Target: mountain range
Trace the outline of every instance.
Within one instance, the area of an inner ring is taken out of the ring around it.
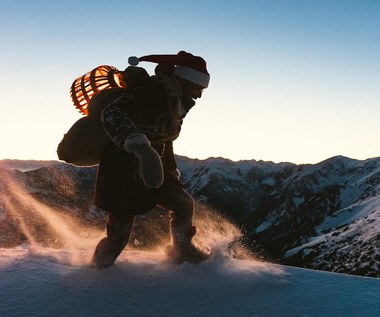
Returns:
[[[243,232],[238,241],[254,254],[269,261],[290,265],[329,271],[375,277],[380,277],[380,157],[363,160],[357,160],[341,156],[333,157],[317,164],[277,163],[251,160],[235,162],[224,158],[212,158],[200,160],[177,156],[178,167],[181,172],[181,180],[199,204],[208,206],[234,223]],[[1,160],[0,168],[0,247],[12,247],[26,242],[29,236],[34,236],[39,243],[51,244],[59,243],[38,220],[39,216],[27,217],[32,205],[43,204],[61,214],[68,214],[85,223],[100,228],[104,227],[104,212],[93,205],[93,193],[97,167],[78,167],[55,161],[35,161]],[[167,228],[158,228],[167,225],[163,210],[158,210],[141,216],[145,222],[157,222],[155,232],[167,233]],[[136,245],[147,244],[152,238],[152,229],[148,238],[139,232],[132,240]],[[27,201],[21,197],[31,196]],[[156,220],[148,221],[149,216]]]

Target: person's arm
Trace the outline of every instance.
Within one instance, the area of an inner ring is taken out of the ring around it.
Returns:
[[[164,161],[164,169],[173,176],[178,179],[179,179],[180,175],[181,175],[179,169],[178,171],[177,165],[174,154],[172,141],[169,141],[165,142],[165,149],[163,161]]]
[[[132,115],[128,114],[127,109],[132,109],[134,105],[134,102],[132,98],[127,92],[123,92],[110,103],[103,111],[101,115],[102,122],[105,130],[110,139],[118,146],[122,149],[125,149],[124,145],[126,140],[129,135],[136,133],[141,133],[137,127],[134,123],[132,119]]]
[[[172,141],[166,141],[165,144],[164,161],[165,169],[169,170],[173,170],[177,169],[177,166],[174,154]]]
[[[154,188],[158,188],[163,183],[163,169],[161,160],[159,155],[152,147],[150,142],[145,134],[141,133],[133,121],[133,109],[136,109],[135,102],[129,93],[125,92],[119,96],[104,109],[101,116],[104,128],[107,134],[114,143],[122,149],[135,155],[139,162],[139,173],[143,182],[147,187]],[[126,110],[131,109],[131,111]]]

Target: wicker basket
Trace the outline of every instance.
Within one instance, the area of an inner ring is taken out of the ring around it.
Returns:
[[[121,88],[125,86],[122,73],[116,68],[112,66],[102,65],[88,72],[84,75],[76,79],[73,83],[70,90],[71,97],[75,107],[83,114],[85,115],[89,114],[87,108],[92,97],[98,92],[106,89],[115,88]]]

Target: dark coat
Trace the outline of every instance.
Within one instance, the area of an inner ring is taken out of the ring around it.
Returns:
[[[179,100],[168,95],[162,82],[154,76],[132,88],[118,93],[102,113],[102,120],[105,129],[112,141],[103,152],[98,169],[95,196],[95,205],[109,212],[118,213],[128,213],[137,214],[149,211],[156,205],[160,191],[170,183],[182,186],[180,182],[169,173],[177,168],[173,152],[172,142],[178,135],[183,121],[174,113],[175,105]],[[164,184],[158,189],[151,189],[143,185],[137,172],[138,168],[138,162],[134,154],[126,152],[123,148],[124,141],[132,133],[144,133],[161,157],[164,169]]]

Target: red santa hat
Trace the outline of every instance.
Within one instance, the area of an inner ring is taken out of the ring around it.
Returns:
[[[152,62],[160,64],[171,65],[175,65],[174,74],[179,77],[187,80],[197,84],[205,88],[207,88],[210,80],[210,76],[208,72],[206,67],[206,63],[204,59],[198,56],[193,55],[184,51],[180,51],[177,55],[150,55],[144,56],[139,58],[135,56],[129,57],[128,61],[130,65],[135,66],[139,64],[139,62],[143,61]]]

